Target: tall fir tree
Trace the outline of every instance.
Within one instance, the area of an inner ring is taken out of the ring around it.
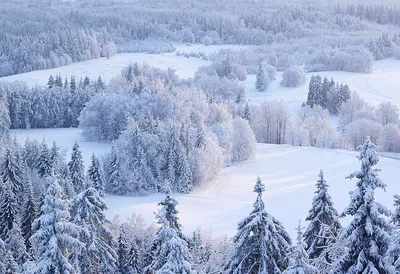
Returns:
[[[11,189],[15,195],[20,194],[24,187],[24,176],[23,171],[21,165],[22,160],[17,158],[17,151],[11,151],[10,149],[6,149],[5,156],[1,166],[1,174],[3,186],[7,182],[9,182]]]
[[[346,252],[343,255],[333,266],[331,272],[333,274],[339,274],[343,273],[355,274],[374,273],[387,274],[391,273],[391,266],[385,265],[385,257],[390,241],[390,234],[391,226],[384,216],[390,216],[390,211],[380,204],[375,201],[375,190],[378,188],[385,189],[385,185],[378,177],[378,170],[374,168],[378,163],[379,159],[376,151],[377,147],[372,142],[368,136],[363,144],[359,148],[361,152],[358,158],[361,163],[361,170],[355,172],[349,175],[348,178],[358,178],[357,188],[351,192],[351,199],[350,204],[345,210],[343,214],[354,218],[349,225],[341,231],[339,238],[345,239]]]
[[[75,142],[75,143],[72,150],[71,159],[69,163],[68,164],[69,173],[75,193],[79,193],[85,190],[86,188],[84,171],[84,167],[82,155],[81,151],[80,151],[78,142]]]
[[[10,274],[19,274],[20,272],[20,268],[16,262],[10,250],[8,250],[5,254],[4,262],[4,266],[5,272],[3,273]]]
[[[36,264],[32,271],[33,274],[56,273],[76,273],[68,257],[71,252],[79,252],[83,245],[76,236],[79,235],[80,228],[69,221],[69,209],[68,202],[62,199],[62,190],[56,177],[53,173],[48,179],[48,187],[41,208],[39,217],[34,221],[33,226],[34,233],[30,239],[34,252],[34,256],[36,260]]]
[[[98,192],[101,197],[105,196],[104,195],[104,188],[103,177],[101,171],[100,163],[98,158],[93,154],[92,153],[91,160],[91,164],[88,169],[88,177],[92,184],[94,189]]]
[[[235,249],[226,267],[226,274],[233,274],[262,273],[270,273],[279,274],[285,268],[286,264],[285,260],[286,256],[286,251],[291,243],[290,237],[280,222],[273,217],[266,211],[262,198],[262,194],[266,189],[259,177],[253,191],[257,194],[257,198],[254,204],[254,208],[250,215],[243,220],[238,225],[238,231],[233,240]]]
[[[70,221],[81,228],[79,239],[85,246],[80,253],[71,254],[78,260],[72,260],[78,262],[75,268],[79,269],[80,273],[94,274],[101,273],[114,273],[116,269],[117,255],[112,247],[113,243],[113,235],[106,225],[106,219],[104,212],[107,208],[106,204],[100,197],[98,192],[94,188],[90,188],[85,191],[77,195],[71,202],[71,216]]]
[[[312,108],[317,105],[319,105],[321,104],[322,92],[322,80],[320,76],[319,75],[315,76],[313,75],[311,78],[309,85],[309,90],[307,100],[307,105],[308,105]]]
[[[55,82],[54,84],[54,79],[53,75],[50,75],[47,83],[47,87],[50,89],[54,86]]]
[[[308,255],[305,249],[305,243],[303,242],[302,227],[299,221],[299,225],[297,229],[297,245],[291,247],[289,251],[288,258],[289,264],[287,269],[282,274],[317,274],[319,273],[318,269],[310,265],[308,259]]]
[[[12,189],[12,185],[9,179],[3,183],[3,187],[2,192],[0,198],[0,237],[4,240],[12,229],[15,223],[17,218],[18,218],[19,208],[15,194]]]
[[[269,83],[269,79],[266,71],[265,68],[262,63],[260,63],[258,69],[256,77],[256,81],[255,86],[258,92],[264,92],[267,90]]]
[[[30,238],[33,234],[32,225],[37,216],[37,210],[36,201],[34,197],[32,186],[30,181],[29,181],[25,191],[25,199],[21,212],[21,230],[23,238],[24,238],[27,251],[29,252],[31,247]]]
[[[11,251],[14,259],[19,266],[21,266],[29,260],[30,260],[30,257],[26,249],[25,242],[24,238],[23,238],[19,222],[17,221],[16,221],[13,227],[7,236],[6,241],[5,240],[7,250]]]
[[[127,232],[123,224],[122,226],[121,224],[119,236],[117,242],[117,254],[118,258],[117,265],[118,273],[120,274],[129,273],[129,251],[128,237]]]
[[[394,224],[395,228],[392,232],[390,245],[389,246],[386,258],[386,263],[388,267],[390,267],[393,273],[400,273],[400,196],[398,195],[394,195],[394,211],[392,214],[392,223]]]
[[[44,139],[41,145],[41,150],[37,165],[38,172],[41,178],[46,177],[47,177],[51,175],[53,167],[52,164],[50,153],[47,145]]]
[[[312,202],[312,206],[306,219],[306,220],[310,222],[304,234],[304,241],[306,245],[306,250],[310,259],[312,260],[317,259],[323,254],[323,248],[329,245],[331,241],[330,237],[328,237],[332,232],[337,233],[341,227],[338,218],[338,214],[333,205],[333,201],[328,193],[328,185],[325,180],[323,171],[321,170],[319,174],[319,180],[317,181],[315,195]],[[332,263],[327,254],[324,254],[325,258],[323,258],[328,264]]]
[[[123,194],[126,192],[126,188],[122,180],[121,180],[119,159],[115,145],[113,145],[109,157],[107,167],[106,179],[108,191],[114,194]]]

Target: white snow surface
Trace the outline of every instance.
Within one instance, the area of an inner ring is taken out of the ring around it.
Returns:
[[[374,62],[374,72],[367,74],[332,71],[307,73],[307,80],[305,84],[296,88],[281,87],[280,82],[282,78],[282,72],[278,72],[276,80],[271,83],[266,92],[258,92],[255,88],[256,75],[249,75],[245,83],[249,103],[254,104],[259,104],[269,100],[283,100],[290,108],[295,113],[301,106],[301,104],[307,100],[308,88],[309,82],[312,75],[321,75],[322,78],[326,76],[329,80],[333,78],[336,83],[341,83],[346,84],[350,87],[351,91],[355,91],[364,99],[372,105],[376,106],[383,102],[389,101],[400,108],[400,81],[397,80],[400,78],[400,61],[393,59],[387,59]]]
[[[198,44],[194,45],[182,45],[176,46],[175,52],[158,54],[138,53],[123,53],[117,54],[109,58],[102,58],[73,63],[69,65],[51,69],[35,71],[20,74],[4,77],[0,77],[0,81],[5,81],[9,82],[16,81],[25,81],[28,85],[32,87],[36,85],[42,86],[46,85],[50,75],[56,75],[61,74],[62,78],[69,77],[73,75],[78,78],[87,76],[91,79],[97,79],[100,75],[104,81],[107,82],[120,73],[127,66],[136,62],[139,64],[146,63],[152,67],[163,69],[174,68],[178,76],[182,78],[192,78],[199,67],[210,64],[212,62],[203,60],[199,58],[187,58],[183,56],[177,56],[176,52],[202,52],[206,54],[211,54],[223,49],[242,49],[249,48],[252,46],[229,45],[214,45],[206,46]]]
[[[287,145],[276,145],[258,144],[255,159],[241,164],[226,167],[218,180],[203,189],[198,189],[188,195],[174,195],[178,202],[179,218],[184,227],[184,232],[188,233],[199,227],[203,229],[211,229],[215,235],[225,234],[233,237],[238,222],[249,214],[252,209],[252,205],[256,198],[253,188],[258,175],[266,186],[266,191],[263,197],[268,211],[282,222],[292,237],[295,237],[295,229],[300,219],[304,220],[311,206],[313,194],[318,177],[319,169],[323,169],[328,183],[331,187],[329,191],[340,213],[349,203],[349,191],[355,189],[356,180],[345,179],[346,176],[360,168],[360,163],[356,157],[359,153],[350,151],[312,148],[308,147],[295,147]],[[17,130],[13,132],[22,144],[28,134],[30,138],[41,141],[44,136],[48,142],[55,140],[62,147],[70,151],[75,140],[79,140],[86,166],[92,153],[101,154],[110,149],[110,145],[93,142],[82,141],[79,129],[47,129],[43,130]],[[116,214],[125,219],[131,217],[133,213],[142,215],[148,224],[155,222],[153,211],[157,211],[157,203],[163,199],[163,194],[156,194],[145,197],[127,197],[107,195],[105,199],[109,208],[106,215],[111,221]],[[381,157],[378,167],[383,170],[379,174],[381,179],[387,184],[387,192],[377,191],[376,200],[392,209],[393,195],[400,193],[400,187],[397,178],[400,173],[400,163],[398,159]]]

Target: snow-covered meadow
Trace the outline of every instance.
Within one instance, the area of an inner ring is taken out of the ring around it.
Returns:
[[[236,224],[250,212],[256,196],[252,191],[258,175],[266,185],[266,191],[264,199],[268,211],[282,221],[291,236],[295,236],[295,228],[300,219],[304,220],[310,207],[319,169],[324,169],[327,180],[331,187],[330,192],[337,208],[340,212],[349,202],[349,192],[355,188],[356,181],[344,178],[360,167],[356,152],[305,147],[294,147],[286,145],[277,145],[257,144],[256,158],[239,165],[235,165],[225,168],[220,178],[209,187],[199,189],[188,195],[175,195],[179,203],[180,218],[186,232],[190,232],[198,228],[211,229],[215,235],[225,234],[232,237],[236,230]],[[55,141],[69,153],[75,140],[80,141],[80,145],[86,166],[92,152],[100,155],[110,149],[110,145],[94,142],[86,142],[80,138],[80,129],[45,129],[43,130],[18,130],[13,132],[22,144],[27,136],[40,141],[44,138],[49,142]],[[157,211],[157,203],[163,199],[163,194],[156,194],[146,197],[128,197],[107,195],[105,199],[109,208],[106,215],[110,220],[117,214],[124,219],[129,217],[133,214],[141,214],[148,224],[155,221],[153,212]],[[400,161],[392,158],[381,157],[379,167],[382,171],[379,176],[387,185],[387,192],[377,192],[377,200],[390,208],[392,207],[392,195],[400,193],[400,187],[397,178],[400,173]]]
[[[281,146],[257,144],[256,159],[236,166],[227,167],[217,182],[213,182],[209,188],[198,190],[189,195],[176,195],[180,205],[180,217],[186,231],[192,231],[198,227],[210,229],[219,234],[233,235],[237,222],[250,211],[255,197],[252,188],[258,175],[267,186],[265,201],[269,211],[280,219],[292,235],[299,219],[304,219],[310,206],[318,171],[321,168],[325,170],[327,179],[331,186],[331,192],[338,209],[342,210],[350,199],[348,193],[356,184],[344,178],[359,167],[355,152],[301,147]],[[128,54],[118,54],[109,59],[95,59],[49,70],[29,72],[0,79],[10,81],[19,80],[26,81],[30,85],[45,85],[49,74],[74,75],[87,75],[93,79],[100,75],[106,82],[119,73],[124,67],[133,62],[145,62],[152,66],[162,69],[172,67],[181,78],[191,78],[199,67],[212,63],[198,58],[178,56],[174,53],[158,54],[126,53]],[[344,72],[324,72],[316,73],[324,77],[333,78],[336,82],[348,84],[352,90],[357,92],[373,106],[388,100],[400,107],[400,84],[397,80],[400,75],[400,61],[389,59],[374,62],[374,72],[370,74],[363,74]],[[84,141],[80,135],[80,129],[14,130],[19,142],[23,143],[28,136],[41,142],[44,137],[48,143],[55,141],[69,154],[74,142],[79,140],[85,164],[89,163],[90,156],[93,152],[100,156],[110,150],[110,144]],[[279,83],[283,73],[277,73],[277,79],[273,81],[265,93],[257,92],[254,87],[256,75],[249,75],[245,83],[247,100],[252,104],[260,104],[268,100],[283,100],[294,113],[307,98],[308,82],[312,74],[308,72],[306,85],[296,88],[281,87]],[[111,220],[116,214],[127,219],[134,213],[143,215],[148,224],[154,221],[154,213],[157,209],[157,203],[162,199],[162,195],[157,194],[146,197],[127,197],[107,196],[106,200],[109,207],[107,214]],[[378,200],[391,207],[393,194],[400,193],[400,186],[397,185],[396,176],[400,171],[400,164],[398,160],[382,156],[380,167],[383,171],[380,176],[388,183],[387,193],[378,193]],[[207,54],[233,46],[181,46],[176,49],[182,52],[203,52]],[[236,46],[232,48],[240,49],[245,47]]]

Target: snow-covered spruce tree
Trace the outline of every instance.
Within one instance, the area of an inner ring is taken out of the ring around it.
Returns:
[[[4,264],[5,272],[3,273],[10,274],[17,274],[22,273],[18,270],[20,270],[20,268],[16,262],[10,250],[9,250],[5,252]]]
[[[188,193],[192,191],[193,187],[193,179],[187,155],[181,140],[180,140],[177,128],[174,125],[171,129],[171,133],[169,137],[166,160],[166,176],[172,188],[172,190],[181,193]]]
[[[83,163],[82,154],[79,148],[79,145],[76,141],[73,147],[71,156],[71,160],[68,164],[69,172],[71,178],[75,193],[79,193],[85,190],[86,188],[85,184],[84,167]]]
[[[52,146],[49,153],[50,154],[50,158],[51,166],[54,170],[55,173],[58,173],[61,166],[62,157],[60,153],[60,149],[57,145],[56,142],[53,142]]]
[[[337,233],[341,227],[338,218],[338,214],[333,205],[333,201],[328,193],[328,185],[325,180],[323,171],[321,170],[319,174],[319,180],[317,181],[315,195],[313,199],[312,206],[306,219],[306,220],[310,222],[304,234],[304,241],[306,245],[306,250],[311,260],[318,259],[321,255],[323,248],[330,244],[331,238],[327,236],[333,232]],[[329,263],[331,263],[330,258],[323,258]],[[325,230],[329,227],[329,231]]]
[[[390,266],[386,265],[384,258],[390,242],[390,234],[391,226],[383,216],[390,216],[390,211],[380,204],[375,201],[375,191],[378,187],[384,189],[385,185],[378,177],[378,170],[373,167],[380,161],[376,152],[377,147],[372,142],[368,136],[363,144],[358,148],[362,151],[358,157],[361,163],[361,170],[353,173],[348,176],[349,179],[356,178],[360,180],[357,183],[357,188],[351,192],[351,199],[350,204],[345,210],[343,216],[353,216],[353,219],[349,225],[341,231],[339,237],[345,239],[346,251],[340,259],[336,261],[331,270],[331,274],[362,274],[366,273],[370,274],[375,273],[386,274],[393,273]]]
[[[70,221],[81,228],[79,239],[85,246],[80,253],[74,253],[70,255],[77,260],[70,260],[77,264],[75,268],[80,273],[94,274],[101,273],[114,273],[116,268],[117,255],[112,247],[113,243],[113,235],[106,226],[106,219],[104,212],[107,208],[106,204],[100,197],[98,192],[93,188],[89,188],[76,196],[72,201],[70,209],[71,215]]]
[[[30,181],[29,180],[27,186],[26,184],[25,195],[25,200],[22,207],[21,212],[21,229],[23,238],[24,238],[27,251],[30,251],[31,245],[30,240],[29,240],[32,235],[33,231],[32,230],[32,225],[37,216],[37,210],[36,201],[33,193],[32,186]]]
[[[195,272],[191,270],[191,265],[189,261],[189,251],[186,242],[179,237],[176,230],[169,227],[167,221],[163,226],[156,235],[161,241],[161,245],[159,250],[155,259],[150,266],[148,270],[150,273],[163,274],[171,274],[175,273],[190,274]]]
[[[46,177],[50,176],[53,168],[50,153],[48,147],[45,141],[44,139],[41,145],[41,149],[40,156],[37,163],[37,167],[40,177]]]
[[[48,186],[41,210],[40,216],[34,221],[33,226],[34,233],[30,239],[36,260],[36,264],[32,271],[34,274],[39,273],[41,274],[50,273],[60,274],[65,273],[76,273],[68,257],[71,252],[79,252],[84,245],[74,236],[79,234],[80,228],[69,221],[69,207],[67,201],[62,199],[62,190],[58,183],[57,178],[52,174],[48,179]]]
[[[23,189],[24,185],[24,176],[22,168],[20,165],[21,164],[18,160],[14,152],[9,149],[6,149],[5,157],[1,166],[1,173],[3,188],[6,183],[10,184],[12,192],[16,195],[20,195]]]
[[[116,148],[113,144],[110,155],[108,160],[106,177],[107,189],[110,192],[114,194],[124,194],[126,190],[124,184],[122,179],[121,181],[120,170],[119,159]]]
[[[101,171],[99,159],[94,155],[96,154],[92,154],[91,159],[91,164],[88,169],[88,177],[92,184],[94,189],[96,189],[100,196],[103,197],[104,195],[104,188],[103,177]]]
[[[313,75],[310,80],[309,87],[309,89],[307,101],[307,105],[308,105],[312,108],[316,105],[320,105],[322,94],[322,80],[320,76],[319,75],[315,76]]]
[[[274,218],[266,210],[262,198],[262,194],[265,190],[265,186],[261,181],[259,177],[253,191],[257,193],[257,198],[254,204],[254,208],[250,215],[243,220],[238,225],[238,231],[233,240],[235,249],[226,267],[226,274],[269,273],[280,274],[285,267],[286,250],[290,246],[291,242],[290,238],[281,223]]]
[[[118,257],[117,264],[117,269],[119,274],[129,273],[129,251],[128,237],[127,232],[123,224],[120,227],[119,236],[117,242],[117,259]]]
[[[20,225],[17,220],[14,225],[10,232],[9,232],[5,241],[6,247],[9,252],[10,250],[12,254],[14,259],[19,266],[21,266],[25,263],[30,259],[30,257],[26,249],[25,242],[25,241],[22,235]]]
[[[393,213],[392,214],[392,222],[395,226],[395,228],[392,233],[391,237],[391,241],[388,250],[386,258],[386,262],[388,266],[389,267],[393,267],[393,273],[400,273],[400,196],[398,195],[394,195],[394,205],[395,209]]]
[[[256,77],[256,81],[255,86],[258,92],[265,92],[267,89],[269,84],[269,80],[268,75],[262,63],[260,63],[257,73]]]
[[[319,273],[318,269],[317,269],[309,264],[307,251],[306,253],[305,248],[305,244],[303,240],[302,228],[300,222],[297,229],[297,245],[290,247],[288,255],[289,266],[282,274],[315,274]]]
[[[0,237],[4,240],[12,229],[18,216],[19,211],[19,207],[16,199],[14,191],[12,189],[12,185],[9,179],[3,183],[1,196],[0,197]]]

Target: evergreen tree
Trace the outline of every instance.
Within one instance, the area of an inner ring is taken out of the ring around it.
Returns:
[[[69,84],[68,79],[69,78],[65,77],[64,84],[64,89],[65,89],[69,88]]]
[[[395,228],[392,233],[391,237],[391,241],[388,250],[387,254],[386,259],[387,266],[391,268],[392,273],[400,273],[400,196],[398,195],[394,195],[394,206],[395,210],[392,214],[392,222],[395,226]]]
[[[97,93],[101,92],[105,90],[105,85],[101,77],[102,76],[99,76],[96,83],[95,89],[96,93]]]
[[[88,177],[90,181],[91,181],[94,188],[98,192],[100,196],[104,197],[104,187],[103,178],[101,172],[99,160],[93,153],[91,159],[91,164],[88,169]]]
[[[85,88],[88,87],[90,84],[90,78],[87,76],[86,75],[83,81],[83,89],[87,89]]]
[[[61,167],[60,166],[62,161],[62,157],[60,153],[60,149],[57,145],[56,142],[53,142],[52,146],[49,153],[50,155],[50,165],[51,167],[55,173],[59,173]]]
[[[180,233],[182,225],[179,222],[178,213],[180,212],[175,208],[178,204],[177,200],[172,197],[170,192],[167,188],[165,199],[159,203],[157,205],[161,207],[156,215],[157,223],[161,225],[165,222],[167,222],[169,227],[175,230]]]
[[[309,258],[312,260],[320,257],[324,247],[328,246],[330,243],[328,236],[331,232],[337,232],[340,228],[340,224],[338,221],[338,214],[333,205],[332,199],[328,193],[328,185],[325,180],[323,171],[321,170],[319,174],[319,180],[317,181],[315,195],[313,199],[312,206],[306,219],[306,220],[310,222],[304,234],[304,240]],[[331,263],[330,258],[325,258],[328,263]],[[326,231],[328,227],[329,231]]]
[[[377,148],[372,142],[368,136],[363,145],[359,148],[361,152],[358,158],[361,162],[361,170],[353,173],[348,176],[349,179],[355,178],[359,179],[356,190],[351,193],[351,200],[350,204],[345,210],[343,214],[353,216],[353,219],[349,225],[341,231],[340,237],[345,240],[347,249],[345,253],[334,265],[331,271],[332,274],[349,273],[361,274],[364,273],[374,273],[387,274],[392,273],[390,266],[385,265],[384,257],[388,249],[390,241],[389,233],[391,226],[382,215],[389,216],[390,212],[382,205],[375,201],[375,191],[378,187],[384,189],[385,185],[378,177],[378,170],[373,167],[378,164],[379,159],[375,149]]]
[[[15,223],[18,216],[18,204],[16,199],[15,194],[12,189],[12,186],[10,180],[5,181],[7,182],[3,182],[3,189],[0,198],[1,198],[0,203],[0,237],[4,240],[12,229]]]
[[[162,274],[173,273],[189,274],[194,273],[191,268],[191,265],[189,261],[189,253],[187,243],[178,236],[176,230],[169,227],[167,223],[165,223],[165,226],[161,228],[159,232],[157,233],[157,237],[161,239],[161,246],[156,258],[149,267],[150,273]]]
[[[29,181],[26,189],[25,192],[25,201],[22,207],[21,216],[21,232],[23,237],[25,241],[26,249],[29,251],[31,247],[30,238],[33,234],[32,225],[35,219],[36,219],[37,213],[36,201],[33,193],[32,186],[30,182]]]
[[[79,193],[85,190],[86,189],[84,172],[84,168],[82,154],[79,148],[79,146],[77,142],[76,141],[73,147],[71,156],[71,160],[68,164],[69,173],[72,181],[72,183],[75,193]]]
[[[63,87],[62,78],[60,74],[56,75],[54,83],[55,86],[59,87]]]
[[[51,175],[53,169],[52,162],[49,150],[45,141],[43,139],[43,141],[41,145],[41,150],[39,159],[37,165],[38,173],[43,179],[43,177],[47,177]]]
[[[53,75],[50,75],[48,81],[47,85],[50,90],[54,85],[54,79]]]
[[[205,140],[203,130],[200,128],[198,128],[197,133],[195,144],[195,147],[200,148],[205,148]]]
[[[113,144],[109,158],[107,169],[106,179],[107,183],[107,187],[110,192],[114,194],[124,194],[126,190],[126,189],[123,182],[120,177],[119,167],[120,168],[119,162],[119,158],[116,149],[116,148]]]
[[[70,81],[70,90],[73,94],[75,92],[77,87],[76,85],[76,81],[75,76],[71,76]]]
[[[11,190],[16,197],[20,194],[23,189],[24,185],[24,176],[23,171],[21,166],[22,158],[16,150],[12,151],[10,149],[6,149],[5,156],[1,166],[1,174],[3,186],[7,183],[11,185]]]
[[[139,252],[138,247],[135,241],[134,240],[131,244],[130,250],[128,256],[128,264],[130,271],[134,273],[134,274],[139,273],[140,269],[140,264],[139,260],[140,260],[139,256]]]
[[[127,81],[130,83],[134,82],[133,81],[133,69],[132,65],[129,65],[127,75]]]
[[[120,233],[118,239],[118,246],[117,251],[118,259],[117,263],[118,263],[117,267],[120,274],[128,273],[129,269],[129,250],[127,233],[123,225],[120,228]]]
[[[135,62],[133,68],[133,72],[135,77],[138,77],[140,74],[139,66],[137,62]]]
[[[245,119],[250,123],[251,123],[251,111],[248,103],[246,103],[243,117]]]
[[[13,256],[11,251],[9,250],[5,253],[4,264],[5,272],[3,273],[10,274],[16,274],[20,273],[20,269]]]
[[[253,191],[257,193],[257,198],[254,204],[254,208],[250,215],[243,220],[238,225],[238,231],[233,240],[235,247],[233,254],[226,267],[226,273],[233,274],[262,273],[280,273],[285,267],[286,250],[290,246],[291,242],[289,236],[280,222],[273,217],[266,211],[262,198],[262,194],[265,190],[265,186],[261,181],[259,177]]]
[[[76,235],[79,235],[80,228],[69,221],[69,209],[67,201],[62,199],[62,190],[56,177],[52,174],[48,179],[49,181],[48,186],[41,210],[40,216],[34,221],[33,225],[34,233],[30,239],[36,260],[36,264],[31,273],[76,273],[68,258],[69,252],[79,252],[83,245],[77,238]]]
[[[268,74],[267,73],[262,63],[260,63],[256,77],[256,81],[255,86],[258,92],[264,92],[266,91],[269,84]]]
[[[167,159],[166,166],[167,178],[173,189],[175,191],[182,193],[189,193],[193,188],[193,179],[192,174],[188,160],[187,154],[181,141],[177,133],[176,127],[172,127],[168,145]]]
[[[299,221],[299,225],[297,229],[297,245],[290,248],[288,256],[289,260],[289,265],[287,269],[282,274],[315,274],[319,273],[317,269],[309,264],[307,252],[305,250],[305,244],[303,241],[302,229]]]
[[[85,191],[77,195],[71,202],[71,217],[70,221],[81,228],[79,239],[85,246],[79,254],[72,254],[73,257],[77,257],[79,262],[76,268],[80,270],[83,273],[91,273],[95,274],[100,273],[114,273],[115,271],[117,259],[117,255],[112,247],[112,234],[106,226],[106,219],[104,212],[107,208],[106,204],[100,197],[98,192],[94,188],[90,188]]]
[[[322,92],[322,80],[320,76],[319,75],[315,76],[313,75],[311,78],[309,85],[309,89],[307,101],[307,105],[308,105],[312,108],[317,105],[321,105],[322,97],[323,99]]]
[[[328,106],[328,95],[330,91],[331,87],[331,84],[327,77],[324,77],[321,88],[321,95],[319,105],[324,109],[326,109]]]
[[[17,222],[15,222],[13,227],[10,231],[5,241],[7,250],[11,251],[12,254],[14,259],[19,266],[21,266],[30,259],[30,257],[26,250],[25,242],[21,232],[20,224]]]

